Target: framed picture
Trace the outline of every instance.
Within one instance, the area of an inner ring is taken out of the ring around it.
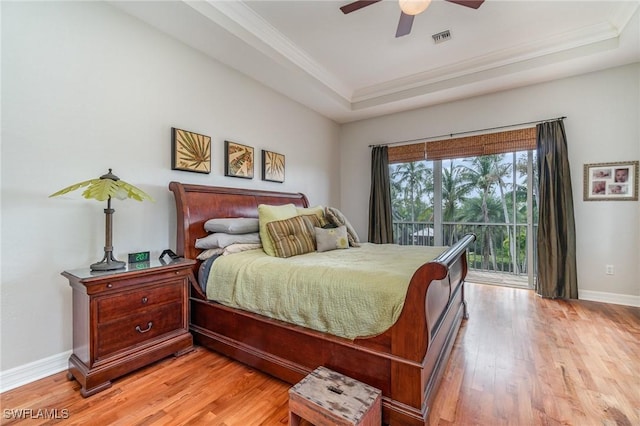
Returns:
[[[251,179],[254,177],[254,148],[244,145],[229,141],[225,141],[225,176],[237,177]]]
[[[285,177],[285,156],[271,151],[262,150],[262,179],[266,181],[270,181],[282,183]]]
[[[211,137],[180,129],[172,128],[172,170],[180,170],[208,174],[211,170]]]
[[[584,165],[584,201],[591,201],[610,200],[629,201],[638,201],[638,171],[639,161],[631,161],[629,162],[597,163]]]

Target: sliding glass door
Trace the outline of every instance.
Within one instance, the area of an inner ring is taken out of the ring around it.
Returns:
[[[465,233],[474,232],[478,239],[469,254],[469,265],[476,278],[516,285],[532,286],[535,273],[535,236],[537,219],[535,150],[430,161],[425,160],[392,164],[390,168],[394,237],[396,243],[419,245],[451,245]]]

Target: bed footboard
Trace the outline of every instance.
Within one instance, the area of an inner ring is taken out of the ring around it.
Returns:
[[[413,409],[406,413],[427,420],[429,407],[434,397],[458,331],[466,314],[466,303],[464,299],[464,279],[467,273],[466,249],[475,241],[475,235],[469,233],[434,260],[423,265],[415,272],[410,284],[403,310],[398,320],[391,330],[391,353],[403,359],[414,361],[415,365],[408,363],[397,363],[392,366],[391,388],[394,399]]]

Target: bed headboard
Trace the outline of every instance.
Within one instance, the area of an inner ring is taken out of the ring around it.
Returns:
[[[169,189],[173,192],[176,205],[177,231],[176,245],[177,255],[194,260],[201,250],[195,248],[195,239],[201,238],[207,234],[204,228],[204,223],[211,218],[258,217],[258,204],[264,204],[279,205],[292,203],[300,207],[309,207],[308,200],[304,194],[222,187],[187,184],[176,182],[170,182]],[[198,264],[193,269],[197,271]]]

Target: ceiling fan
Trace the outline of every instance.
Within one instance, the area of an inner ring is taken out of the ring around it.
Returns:
[[[406,35],[410,33],[415,15],[420,13],[427,9],[432,0],[399,0],[399,4],[401,9],[401,14],[396,34],[396,38]],[[382,0],[358,0],[341,7],[340,8],[343,13],[346,14],[353,12],[362,8],[381,1]],[[479,8],[485,0],[444,0],[457,4],[475,9]]]

